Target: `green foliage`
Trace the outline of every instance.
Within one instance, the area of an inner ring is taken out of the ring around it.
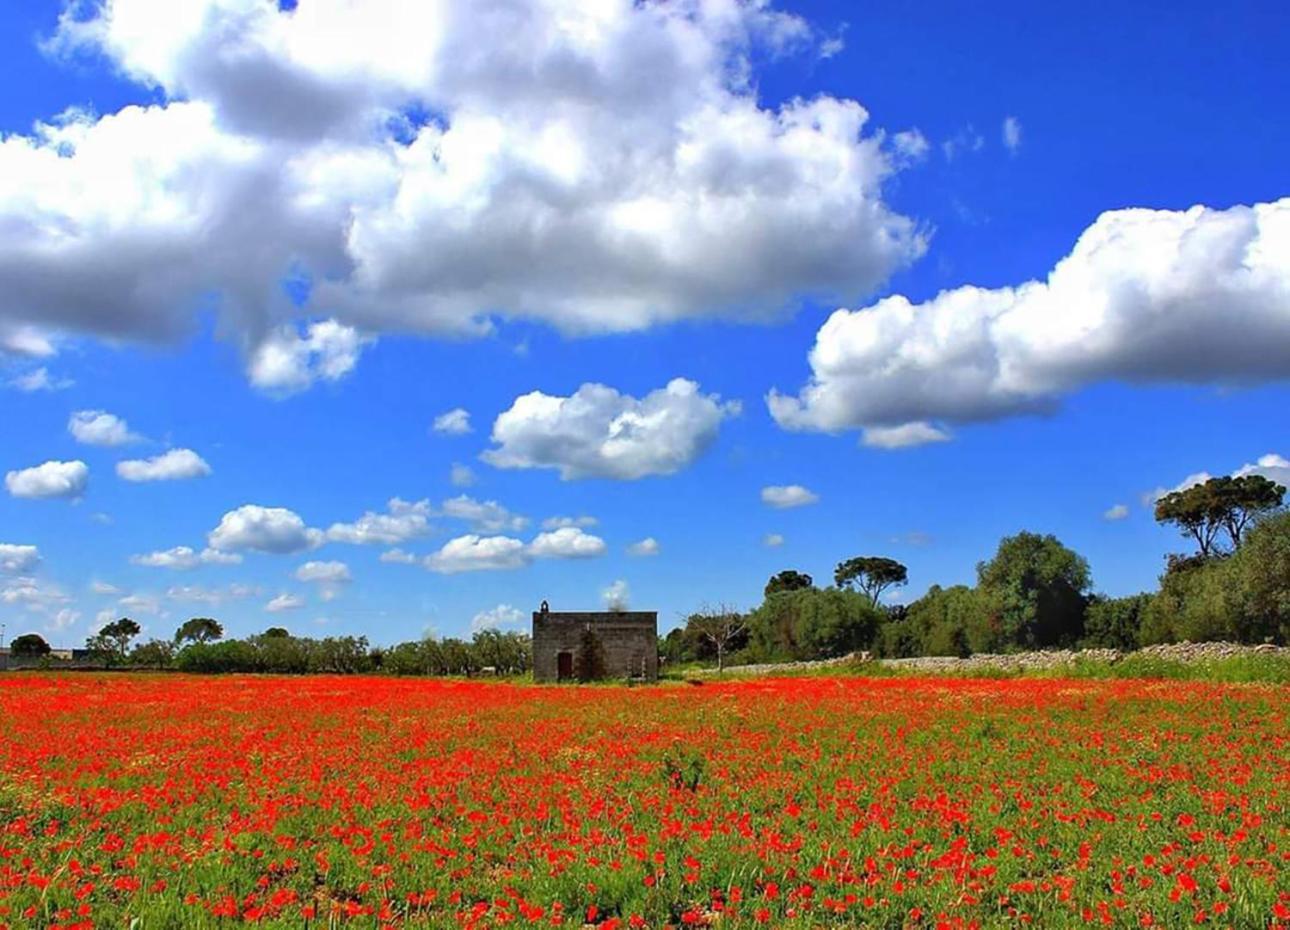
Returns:
[[[877,652],[884,657],[906,657],[920,655],[949,656],[965,656],[970,653],[969,639],[985,622],[981,595],[973,589],[960,585],[946,589],[933,585],[923,597],[909,605],[902,615],[891,616],[883,625],[877,645]]]
[[[1112,648],[1126,651],[1136,649],[1142,644],[1140,638],[1144,615],[1152,599],[1152,594],[1143,593],[1120,598],[1110,598],[1095,596],[1090,602],[1086,611],[1083,645],[1088,648]]]
[[[908,579],[907,568],[901,562],[885,557],[855,557],[839,563],[834,570],[835,585],[840,588],[857,588],[869,596],[873,606],[877,606],[883,591],[890,587],[905,585]]]
[[[188,642],[208,642],[220,639],[224,636],[223,626],[215,620],[210,618],[191,618],[182,625],[176,632],[174,636],[174,643],[181,644]]]
[[[1249,533],[1239,552],[1233,557],[1232,580],[1239,587],[1246,634],[1253,641],[1267,640],[1290,644],[1290,512],[1283,512],[1261,519]]]
[[[696,792],[701,784],[706,764],[704,758],[696,751],[684,751],[678,744],[666,751],[663,757],[661,767],[664,780],[671,789]]]
[[[108,666],[125,661],[131,640],[141,632],[141,627],[130,618],[124,617],[103,626],[97,633],[87,639],[86,648],[96,660]]]
[[[772,594],[747,618],[751,644],[761,657],[795,660],[808,660],[840,656],[853,651],[869,649],[873,644],[882,616],[866,596],[850,590],[809,588]]]
[[[784,592],[809,589],[814,586],[813,580],[810,575],[793,570],[784,570],[771,577],[764,588],[764,595],[767,599],[773,594]]]
[[[40,657],[48,655],[51,651],[49,644],[37,633],[27,633],[14,638],[10,644],[10,654],[15,657]]]
[[[165,640],[152,639],[147,642],[136,645],[129,655],[129,661],[131,665],[163,669],[169,667],[173,661],[175,654],[175,647],[173,643]]]
[[[1286,489],[1259,474],[1237,477],[1218,477],[1190,487],[1163,495],[1155,504],[1156,521],[1177,526],[1183,535],[1195,541],[1202,556],[1217,554],[1220,535],[1226,532],[1231,550],[1240,549],[1246,528],[1261,516],[1272,512],[1282,504]]]
[[[1082,635],[1087,592],[1091,584],[1089,568],[1086,560],[1062,544],[1055,536],[1022,532],[1002,540],[993,559],[978,566],[978,581],[984,601],[983,623],[969,631],[969,645],[973,652],[994,651],[1009,648],[1033,649],[1074,644]]]

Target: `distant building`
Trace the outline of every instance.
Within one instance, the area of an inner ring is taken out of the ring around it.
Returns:
[[[544,601],[542,608],[532,614],[533,671],[535,682],[586,681],[601,679],[633,679],[656,681],[658,674],[657,611],[551,612]]]

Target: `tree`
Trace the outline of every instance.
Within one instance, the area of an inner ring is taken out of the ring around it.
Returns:
[[[979,590],[983,598],[984,626],[969,638],[973,651],[987,651],[999,648],[1042,648],[1062,644],[1073,644],[1083,633],[1086,594],[1091,584],[1088,562],[1061,543],[1055,536],[1022,532],[1002,540],[993,559],[978,565]]]
[[[751,653],[764,660],[812,660],[839,656],[859,650],[869,649],[873,644],[882,616],[865,595],[846,589],[829,588],[824,590],[810,588],[772,594],[748,618]]]
[[[133,665],[140,666],[150,666],[160,669],[167,668],[175,658],[175,644],[165,640],[153,639],[134,647],[130,654],[130,660]]]
[[[1082,645],[1087,648],[1110,648],[1122,650],[1134,650],[1140,646],[1144,616],[1153,596],[1145,593],[1118,598],[1108,598],[1100,595],[1092,598],[1086,611],[1084,637]]]
[[[813,588],[813,580],[810,575],[793,570],[786,570],[778,573],[770,578],[764,589],[764,596],[769,597],[773,594],[783,592]]]
[[[888,587],[905,585],[908,579],[906,566],[895,560],[884,557],[855,557],[838,563],[834,574],[835,584],[840,588],[857,588],[868,595],[873,606],[877,608],[882,593]]]
[[[126,616],[105,626],[87,640],[87,649],[106,664],[110,665],[117,661],[123,661],[126,657],[131,640],[141,632],[140,625]]]
[[[1259,520],[1251,530],[1241,549],[1233,558],[1233,576],[1239,587],[1245,630],[1250,642],[1272,641],[1284,644],[1290,641],[1290,513],[1280,513]]]
[[[187,642],[205,643],[221,639],[224,634],[222,625],[212,618],[191,618],[182,625],[176,632],[174,636],[174,643],[180,644]]]
[[[51,648],[44,638],[34,632],[18,636],[10,642],[10,654],[15,657],[40,657],[49,655]]]
[[[702,607],[688,618],[686,626],[711,643],[716,653],[718,671],[723,670],[726,653],[734,641],[747,631],[747,618],[725,603],[714,608]]]
[[[1232,551],[1240,548],[1246,529],[1259,516],[1270,513],[1280,506],[1287,491],[1284,487],[1258,474],[1238,477],[1218,477],[1162,496],[1156,501],[1155,518],[1159,523],[1176,525],[1183,534],[1196,542],[1202,556],[1207,557],[1218,553],[1218,539],[1225,531]]]
[[[289,631],[281,627],[270,627],[261,635],[267,638],[289,638],[290,634]]]

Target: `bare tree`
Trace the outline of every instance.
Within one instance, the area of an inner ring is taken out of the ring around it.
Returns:
[[[723,670],[725,654],[732,641],[747,630],[747,618],[729,604],[722,603],[714,607],[704,605],[694,614],[688,618],[687,625],[699,635],[712,643],[716,652],[718,672]]]

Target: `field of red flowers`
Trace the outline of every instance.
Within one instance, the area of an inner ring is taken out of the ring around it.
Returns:
[[[373,678],[289,678],[23,674],[0,678],[0,927],[11,928],[426,927],[975,927],[1165,926],[1290,927],[1290,705],[1285,688],[1166,682],[803,679],[646,688],[556,687]]]

